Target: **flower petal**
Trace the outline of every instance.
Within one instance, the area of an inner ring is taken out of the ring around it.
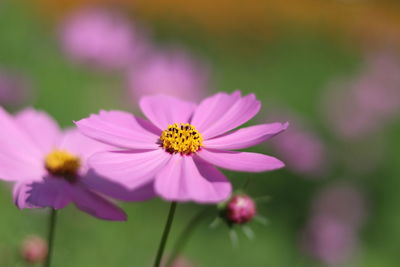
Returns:
[[[153,149],[159,147],[156,143],[161,133],[161,132],[148,122],[129,113],[120,111],[100,111],[100,114],[94,114],[86,118],[76,122],[77,127],[84,135],[107,144],[123,148],[146,149]]]
[[[75,128],[70,128],[72,129],[65,130],[61,141],[58,146],[60,149],[64,149],[78,156],[84,161],[94,154],[98,152],[109,150],[114,147],[103,143],[90,138],[82,134],[79,130]]]
[[[29,197],[26,199],[29,203],[35,206],[42,207],[50,207],[56,209],[61,209],[70,203],[71,199],[71,186],[68,182],[63,179],[56,177],[46,177],[43,181],[39,182],[34,182],[30,185],[31,189],[28,193]]]
[[[109,201],[102,197],[90,191],[80,184],[76,184],[71,191],[72,200],[75,204],[77,208],[95,217],[106,220],[119,221],[126,221],[127,217],[123,210]]]
[[[96,174],[93,170],[89,170],[89,172],[82,178],[81,182],[85,184],[88,188],[94,191],[119,200],[128,201],[145,201],[156,197],[153,186],[153,182],[151,182],[135,189],[129,189],[125,187],[120,184],[100,176]]]
[[[223,94],[218,94],[211,98],[204,100],[196,110],[191,123],[198,128],[204,139],[208,139],[220,135],[241,125],[255,116],[258,112],[260,110],[261,104],[256,98],[254,94],[251,94],[240,98],[240,93],[235,92],[231,95],[227,96]]]
[[[160,149],[155,150],[145,151],[136,150],[128,151],[121,151],[101,152],[94,155],[89,159],[89,165],[100,175],[112,181],[128,188],[129,189],[135,189],[143,186],[153,180],[155,175],[167,162],[171,156],[167,153]]]
[[[7,154],[7,152],[0,151],[0,179],[3,180],[13,182],[18,182],[39,180],[39,182],[46,173],[47,173],[40,160],[40,158],[36,161],[27,162],[20,159],[13,158],[13,155]]]
[[[199,159],[195,162],[192,156],[182,156],[179,154],[175,154],[166,166],[156,175],[155,189],[158,194],[168,201],[194,201],[200,203],[216,203],[224,200],[230,196],[231,192],[231,185],[230,183],[221,172],[209,164]]]
[[[8,157],[10,157],[14,160],[20,161],[26,164],[35,164],[38,158],[42,157],[43,155],[38,146],[32,140],[24,130],[20,127],[12,116],[7,113],[4,109],[0,107],[0,152]]]
[[[259,172],[275,170],[284,167],[284,163],[277,159],[273,157],[257,153],[216,150],[203,149],[196,154],[204,160],[219,167],[231,170],[249,172]]]
[[[27,200],[29,196],[29,192],[31,191],[31,185],[27,183],[22,182],[14,184],[13,189],[13,199],[15,204],[19,209],[23,209],[28,208],[26,209],[35,208],[37,207],[31,204],[32,203],[27,202]]]
[[[47,114],[47,113],[29,108],[18,113],[15,118],[17,122],[23,130],[27,132],[29,136],[32,140],[43,153],[47,153],[55,147],[61,137],[61,131],[56,121]]]
[[[287,129],[289,123],[272,123],[270,124],[266,124],[258,125],[240,129],[231,133],[218,137],[212,139],[206,140],[203,143],[205,148],[218,149],[228,150],[235,149],[240,149],[250,147],[265,141],[269,139]]]
[[[177,123],[187,123],[190,119],[196,106],[194,103],[186,101],[181,100],[170,96],[162,95],[157,95],[155,96],[146,96],[141,98],[140,103],[140,107],[145,116],[154,124],[161,130],[165,130],[170,124]]]

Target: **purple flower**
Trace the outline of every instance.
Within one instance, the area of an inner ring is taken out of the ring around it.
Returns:
[[[206,89],[210,87],[209,74],[207,67],[189,56],[189,54],[179,50],[171,51],[156,51],[150,54],[131,69],[128,73],[128,87],[132,96],[135,101],[143,96],[161,94],[169,95],[181,98],[186,100],[197,101],[201,99],[205,94]]]
[[[227,179],[214,165],[222,168],[239,171],[256,172],[268,171],[281,168],[285,165],[276,158],[256,153],[230,151],[246,148],[262,142],[274,136],[287,128],[287,123],[263,124],[232,131],[255,116],[262,106],[253,94],[244,96],[238,91],[231,94],[219,93],[202,101],[198,106],[191,102],[184,101],[168,96],[153,96],[143,97],[140,102],[141,109],[149,121],[136,117],[129,113],[118,111],[101,111],[98,115],[93,115],[76,123],[81,132],[92,138],[117,147],[112,151],[95,154],[90,160],[91,166],[100,174],[131,189],[145,187],[154,189],[153,195],[158,195],[169,201],[193,201],[201,203],[213,203],[222,201],[229,197],[231,192],[231,184]]]
[[[323,102],[323,109],[326,114],[330,124],[334,126],[332,129],[339,137],[356,140],[360,137],[364,137],[379,131],[383,128],[391,121],[399,115],[400,111],[400,60],[396,55],[386,51],[373,54],[368,57],[365,65],[358,76],[350,80],[336,82],[328,91]]]
[[[92,64],[96,67],[111,69],[118,69],[126,67],[145,49],[145,42],[143,37],[137,30],[132,28],[128,21],[114,13],[111,13],[105,10],[95,9],[84,9],[74,14],[68,18],[62,26],[60,31],[62,47],[66,54],[74,61]]]
[[[354,229],[339,220],[335,219],[334,217],[324,216],[317,216],[312,218],[303,236],[302,244],[305,252],[312,257],[326,264],[337,266],[338,264],[342,264],[349,261],[355,250],[357,238]]]
[[[22,75],[13,72],[7,71],[0,71],[0,105],[3,105],[13,107],[18,106],[24,103],[30,98],[32,89],[26,78]]]
[[[99,195],[87,185],[91,180],[102,179],[89,170],[87,163],[87,158],[96,151],[103,150],[105,146],[82,135],[75,129],[70,129],[62,132],[54,120],[44,113],[30,109],[23,110],[14,117],[10,116],[5,110],[0,109],[0,179],[7,181],[14,182],[13,194],[15,203],[20,209],[40,207],[50,207],[56,209],[60,209],[72,202],[81,210],[101,219],[112,220],[127,220],[124,212],[103,197]]]
[[[279,136],[271,142],[272,147],[285,162],[288,169],[294,172],[312,177],[318,177],[323,174],[327,166],[327,153],[325,145],[318,135],[305,126],[305,124],[300,122],[300,120],[292,117],[291,122],[291,126],[284,135]]]

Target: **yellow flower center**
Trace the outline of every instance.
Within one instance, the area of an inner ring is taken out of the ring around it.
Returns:
[[[55,149],[45,157],[45,166],[48,171],[52,174],[56,176],[61,176],[68,180],[75,179],[79,169],[81,167],[81,163],[80,158],[76,156],[65,150],[59,150]]]
[[[162,132],[160,139],[162,143],[162,147],[167,151],[171,153],[191,154],[199,150],[203,145],[202,143],[203,139],[201,135],[194,126],[188,123],[185,124],[181,123],[174,123],[176,124],[169,125],[167,129]]]

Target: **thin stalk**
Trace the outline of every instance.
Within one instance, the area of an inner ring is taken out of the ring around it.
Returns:
[[[168,267],[171,266],[176,259],[180,252],[181,252],[188,242],[190,238],[199,224],[208,212],[208,208],[204,208],[204,209],[195,214],[188,223],[184,229],[181,233],[178,239],[175,244],[174,248],[168,259],[166,266]]]
[[[169,234],[173,221],[176,208],[177,204],[176,202],[171,202],[171,203],[168,216],[167,219],[162,236],[159,246],[154,264],[154,267],[158,267],[160,266],[165,247],[168,239]]]
[[[53,246],[54,241],[56,226],[57,216],[57,212],[55,209],[51,209],[51,210],[49,218],[48,239],[48,254],[45,261],[44,266],[45,267],[51,267],[51,262],[53,253],[54,245]]]

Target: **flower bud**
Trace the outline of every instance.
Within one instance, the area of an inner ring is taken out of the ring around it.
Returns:
[[[21,255],[24,260],[29,263],[32,264],[40,263],[44,261],[47,256],[48,250],[47,242],[40,237],[35,235],[30,235],[32,236],[29,236],[23,241],[21,249]]]
[[[239,194],[233,196],[227,203],[225,209],[223,213],[224,219],[230,224],[244,224],[251,221],[256,214],[256,205],[252,198],[247,195],[243,194]]]

